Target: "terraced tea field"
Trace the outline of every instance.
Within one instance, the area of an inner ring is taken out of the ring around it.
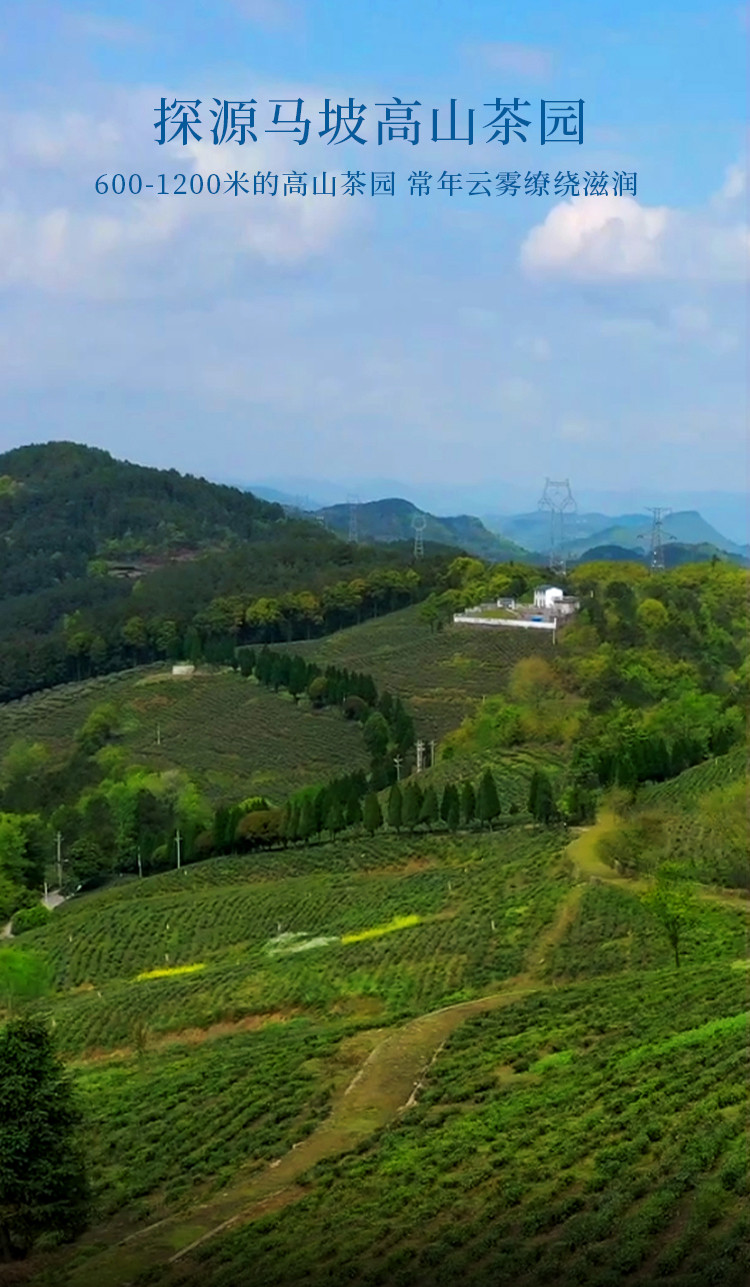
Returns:
[[[432,633],[419,619],[417,608],[411,607],[316,640],[283,646],[321,665],[332,665],[371,673],[379,688],[385,688],[407,700],[421,737],[440,739],[472,712],[481,696],[501,692],[512,667],[522,658],[534,654],[550,655],[553,644],[545,637],[529,639],[530,632],[453,625]]]
[[[23,942],[44,952],[53,969],[59,994],[50,1006],[61,1048],[72,1055],[130,1044],[138,1023],[146,1023],[154,1036],[272,1013],[325,1015],[363,1012],[387,1022],[458,1000],[520,971],[525,952],[551,918],[568,885],[560,860],[560,838],[520,830],[456,841],[448,837],[390,838],[373,867],[356,841],[318,848],[329,870],[306,874],[304,860],[316,850],[279,854],[281,868],[275,881],[257,858],[217,860],[73,901],[62,907],[45,929],[26,934]],[[302,936],[294,951],[284,951],[286,933]],[[164,976],[139,980],[138,975],[162,969]],[[202,874],[214,868],[213,884]]]
[[[527,1287],[580,1283],[609,1287],[625,1283],[664,1287],[701,1287],[710,1283],[742,1287],[750,1270],[750,1214],[747,1209],[747,981],[724,964],[702,969],[632,975],[532,995],[461,1024],[433,1064],[415,1103],[373,1141],[350,1155],[318,1164],[291,1203],[236,1230],[224,1231],[163,1272],[158,1281],[231,1287],[251,1263],[254,1283],[271,1287],[302,1281],[319,1286],[346,1281],[356,1264],[356,1281],[371,1287],[430,1287],[464,1282],[489,1287],[512,1282]]]
[[[73,735],[96,705],[112,702],[123,708],[124,731],[120,741],[135,761],[155,770],[183,768],[212,796],[233,799],[260,793],[280,802],[292,791],[368,764],[360,730],[331,710],[314,711],[298,706],[285,694],[276,694],[230,671],[198,673],[190,679],[173,678],[167,668],[130,672],[57,688],[0,708],[0,756],[17,739],[43,742],[54,751],[68,750]]]
[[[748,754],[746,747],[738,746],[726,755],[719,756],[686,770],[677,777],[662,783],[648,785],[638,792],[638,807],[664,806],[673,809],[688,809],[699,804],[701,796],[715,788],[743,781],[747,772]]]
[[[217,860],[101,891],[60,907],[45,928],[24,935],[23,945],[45,954],[54,969],[56,992],[42,1004],[84,1099],[97,1222],[88,1241],[58,1255],[49,1270],[61,1285],[183,1283],[233,1287],[250,1263],[257,1284],[337,1283],[353,1276],[366,1284],[518,1283],[632,1281],[697,1287],[712,1255],[730,1287],[742,1282],[745,1087],[747,908],[710,901],[684,944],[682,969],[675,971],[665,935],[621,880],[596,885],[575,874],[562,832],[518,828],[474,835],[389,835]]]

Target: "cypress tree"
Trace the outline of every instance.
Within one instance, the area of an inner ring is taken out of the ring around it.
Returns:
[[[440,804],[440,817],[443,822],[447,822],[450,805],[452,788],[452,784],[448,783],[444,788]]]
[[[493,820],[500,812],[500,805],[495,782],[490,767],[486,768],[481,780],[477,797],[477,810],[479,818],[482,823],[487,822],[491,830]]]
[[[444,794],[444,802],[447,795],[448,803],[444,819],[450,831],[454,832],[458,830],[460,823],[460,805],[457,787],[453,784],[447,784]]]
[[[476,813],[476,797],[473,785],[470,781],[466,781],[463,786],[461,796],[461,805],[464,824],[469,828],[475,819]]]
[[[378,797],[374,792],[370,792],[365,798],[363,814],[363,821],[365,829],[371,835],[382,826],[383,819]]]
[[[315,805],[314,799],[307,795],[303,800],[300,810],[299,821],[299,838],[307,845],[312,836],[317,834],[319,828],[317,823]]]
[[[326,820],[326,828],[334,839],[344,829],[345,823],[344,813],[340,799],[335,795],[328,809]]]
[[[413,831],[419,820],[419,816],[421,808],[421,793],[415,782],[408,782],[403,794],[403,825]]]
[[[535,768],[532,773],[529,785],[528,806],[528,811],[534,819],[537,815],[537,799],[539,790],[540,770]]]
[[[540,770],[538,774],[533,806],[532,815],[536,821],[545,825],[555,820],[557,814],[551,782],[548,775]]]
[[[403,821],[403,797],[399,783],[395,781],[391,788],[388,799],[387,820],[389,826],[399,832]]]
[[[357,827],[362,824],[363,816],[359,795],[352,795],[347,803],[345,815],[346,825],[350,827]]]
[[[56,1056],[50,1035],[44,1023],[35,1018],[11,1019],[0,1036],[0,1260],[13,1260],[27,1255],[42,1234],[52,1234],[69,1241],[83,1231],[87,1222],[89,1195],[84,1156],[78,1133],[82,1117],[64,1067]]]
[[[290,843],[296,841],[299,837],[299,807],[296,801],[289,801],[285,807],[282,820],[282,834],[286,843]]]
[[[434,822],[438,820],[439,815],[438,800],[435,789],[431,784],[426,789],[421,806],[419,816],[419,821],[425,823],[431,828]]]

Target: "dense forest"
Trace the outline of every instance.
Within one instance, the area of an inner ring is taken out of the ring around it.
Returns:
[[[227,661],[237,645],[307,638],[410,603],[432,589],[446,560],[439,553],[420,561],[419,576],[411,566],[410,543],[384,548],[346,543],[314,521],[287,518],[282,508],[230,487],[114,460],[108,453],[66,442],[18,448],[0,457],[0,530],[4,547],[0,577],[0,701],[61,683],[164,658]]]

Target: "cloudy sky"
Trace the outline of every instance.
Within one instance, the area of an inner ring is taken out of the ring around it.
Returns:
[[[0,448],[61,437],[98,445],[132,460],[240,481],[327,480],[364,494],[382,478],[446,493],[479,484],[537,494],[545,477],[569,477],[582,495],[740,491],[747,481],[745,296],[748,256],[745,115],[747,11],[730,0],[637,0],[620,12],[591,0],[510,8],[489,0],[212,0],[91,0],[91,4],[27,0],[6,7],[0,45],[3,127],[0,133]],[[584,99],[584,144],[540,145],[540,100]],[[637,173],[636,196],[555,196],[555,176],[565,172]],[[256,140],[213,142],[213,102],[256,100]],[[195,140],[157,143],[160,99],[201,102]],[[364,144],[320,136],[324,100],[342,104],[365,104]],[[421,138],[377,143],[377,124],[394,98],[420,103]],[[491,141],[489,102],[528,101],[526,140]],[[311,124],[307,143],[265,128],[274,122],[272,100],[299,99]],[[283,175],[293,170],[338,177],[338,195],[283,196]],[[232,196],[225,177],[236,171],[279,174],[278,196]],[[450,98],[457,99],[457,134],[466,134],[467,108],[475,108],[475,143],[432,141],[432,108],[445,136]],[[96,177],[118,173],[155,185],[139,195],[96,194]],[[173,194],[174,177],[215,174],[223,182],[219,194]],[[394,171],[396,195],[369,196],[370,172]],[[340,190],[348,169],[366,174],[366,194],[349,197]],[[493,178],[502,171],[521,174],[518,195],[498,195]],[[429,196],[410,196],[408,178],[415,169],[432,174]],[[526,174],[550,173],[548,195],[526,195]],[[492,195],[469,194],[469,172],[490,174]],[[438,185],[442,172],[464,176],[453,196]]]

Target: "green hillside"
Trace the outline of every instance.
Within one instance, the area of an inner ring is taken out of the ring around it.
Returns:
[[[155,773],[182,768],[213,799],[236,800],[259,793],[281,803],[291,792],[368,763],[360,731],[330,710],[313,711],[227,671],[198,671],[191,680],[173,679],[170,669],[160,668],[121,674],[57,688],[0,708],[0,757],[18,740],[43,743],[54,755],[64,752],[91,711],[105,703],[114,703],[121,715],[122,729],[115,742],[128,758]]]
[[[432,590],[400,611],[382,611],[426,587],[397,565],[293,599],[313,635],[318,612],[362,614],[366,588],[373,617],[324,636],[281,643],[272,595],[249,615],[261,638],[242,642],[229,667],[199,659],[192,679],[152,666],[59,687],[0,709],[0,922],[0,1133],[0,1258],[19,1204],[3,1177],[28,1185],[17,1141],[32,1090],[19,1094],[24,1016],[38,1015],[64,1066],[82,1113],[78,1136],[92,1186],[88,1228],[71,1243],[56,1242],[47,1206],[32,1254],[10,1266],[10,1282],[52,1287],[232,1287],[249,1277],[261,1287],[358,1282],[374,1287],[470,1284],[703,1287],[704,1282],[740,1287],[748,1278],[746,1066],[749,899],[743,734],[750,692],[747,657],[747,574],[723,561],[652,574],[634,562],[577,566],[564,581],[581,606],[558,640],[449,624],[456,606],[528,590],[532,574],[463,556],[432,568]],[[38,901],[60,852],[65,902],[49,912]],[[416,772],[415,738],[436,742],[434,762]],[[223,629],[238,605],[215,600],[208,621]],[[63,1128],[57,1119],[44,1137],[47,1159]]]
[[[295,643],[291,650],[321,665],[334,665],[369,672],[380,686],[407,699],[421,737],[439,739],[457,725],[485,694],[501,691],[514,664],[526,655],[551,655],[552,645],[546,638],[529,640],[528,632],[453,626],[433,632],[420,620],[417,608],[408,608],[318,640]]]
[[[353,1271],[365,1283],[437,1281],[494,1284],[512,1272],[527,1284],[576,1281],[586,1265],[594,1283],[643,1272],[666,1287],[672,1269],[700,1276],[715,1259],[726,1283],[739,1287],[745,1269],[744,1059],[746,991],[747,910],[706,897],[676,973],[665,934],[621,880],[594,884],[567,859],[563,834],[523,829],[471,838],[393,836],[292,850],[271,864],[266,856],[220,859],[71,902],[57,911],[48,927],[24,935],[26,950],[44,951],[53,965],[55,994],[43,1004],[84,1104],[95,1206],[95,1228],[79,1245],[29,1263],[61,1284],[235,1283],[250,1262],[258,1284],[344,1281]],[[205,1237],[203,1245],[172,1264],[174,1254]]]
[[[445,552],[432,552],[413,569],[412,542],[352,545],[310,518],[287,516],[282,508],[240,490],[166,470],[147,468],[114,459],[106,452],[72,443],[56,442],[15,449],[0,457],[0,702],[74,680],[111,673],[145,662],[182,659],[228,662],[238,644],[307,638],[419,600],[431,591],[448,561]]]
[[[424,523],[422,534],[424,541],[439,545],[454,546],[481,558],[499,561],[515,560],[529,561],[528,553],[515,543],[488,530],[479,519],[468,515],[437,517],[420,510],[412,503],[403,499],[393,498],[356,504],[356,526],[359,539],[376,542],[413,541],[415,533],[414,520]],[[349,533],[352,511],[350,506],[341,504],[322,508],[318,514],[332,529],[345,536]]]
[[[615,516],[584,512],[570,514],[566,520],[566,545],[572,556],[581,555],[588,547],[614,545],[640,551],[648,539],[653,519],[651,513],[626,514]],[[676,511],[665,516],[664,523],[665,536],[683,545],[692,546],[708,545],[719,551],[740,555],[746,553],[743,548],[724,536],[696,511]],[[503,533],[506,538],[518,542],[528,550],[547,553],[550,540],[550,518],[548,512],[539,510],[534,512],[502,518],[490,518],[486,520],[491,530]]]

